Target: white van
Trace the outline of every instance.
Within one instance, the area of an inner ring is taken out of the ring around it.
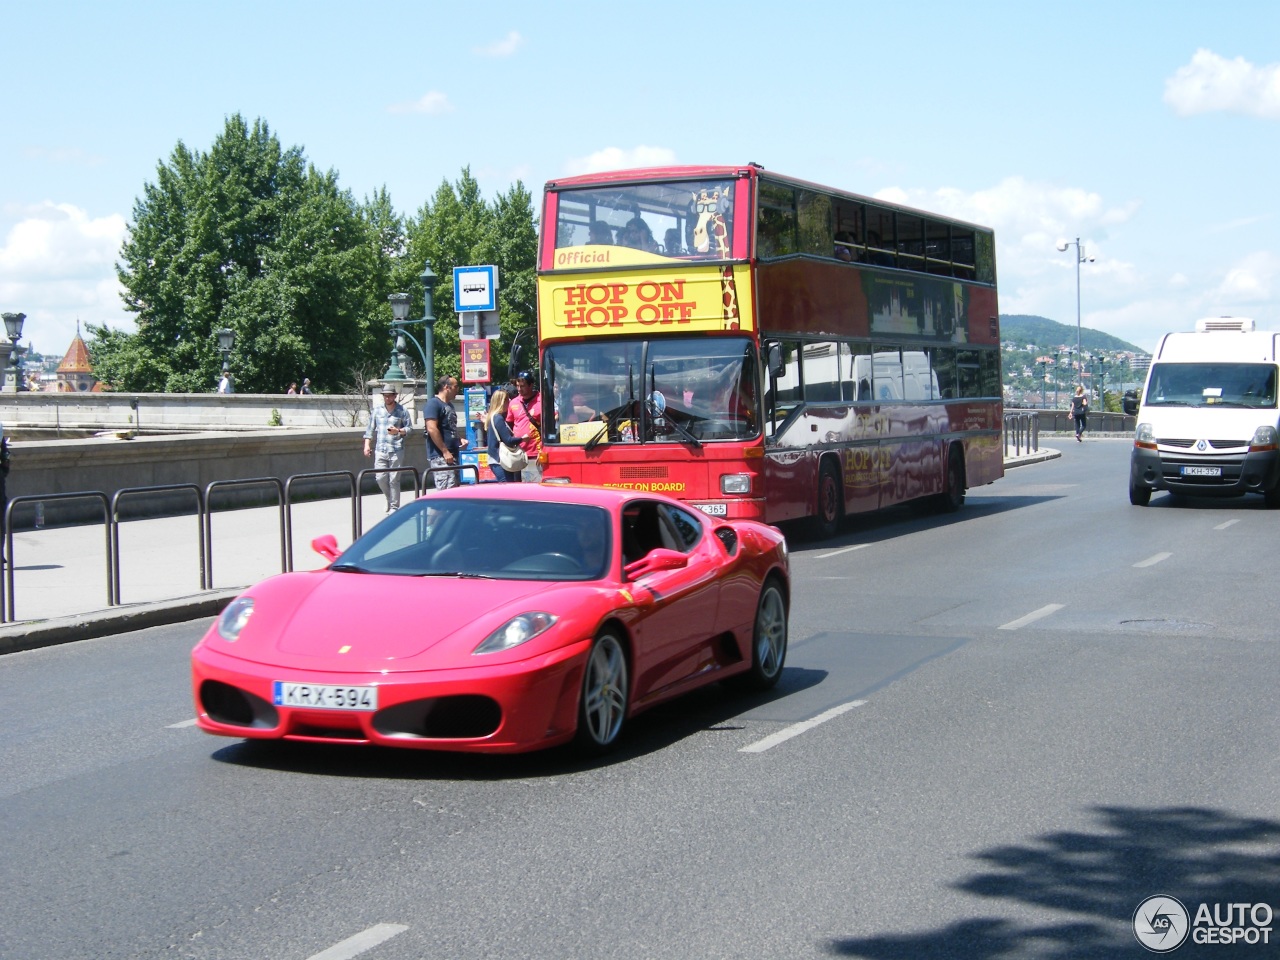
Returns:
[[[1258,331],[1252,319],[1224,317],[1197,321],[1195,332],[1165,334],[1154,354],[1140,400],[1131,463],[1129,494],[1132,505],[1147,506],[1153,490],[1199,496],[1239,496],[1250,492],[1264,495],[1268,507],[1280,507],[1280,453],[1276,450],[1280,418],[1277,402],[1277,333]]]

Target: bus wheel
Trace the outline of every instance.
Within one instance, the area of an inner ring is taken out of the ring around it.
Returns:
[[[829,460],[822,464],[819,474],[817,494],[817,514],[812,519],[811,528],[818,539],[829,539],[837,533],[843,513],[843,499],[840,481],[835,468]]]
[[[941,511],[949,513],[959,510],[965,499],[965,483],[963,457],[958,447],[954,447],[948,452],[944,492],[938,496],[937,502]]]

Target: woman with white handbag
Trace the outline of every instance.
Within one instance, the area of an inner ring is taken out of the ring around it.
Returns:
[[[521,472],[528,464],[527,456],[520,446],[526,438],[515,436],[506,419],[510,395],[504,390],[500,389],[493,392],[485,419],[487,437],[488,465],[496,479],[501,482],[521,482]]]

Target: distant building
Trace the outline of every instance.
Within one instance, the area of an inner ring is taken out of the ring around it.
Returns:
[[[80,334],[79,324],[77,321],[77,333],[56,371],[54,380],[50,388],[54,392],[78,393],[83,392],[102,392],[102,386],[93,373],[88,350]]]

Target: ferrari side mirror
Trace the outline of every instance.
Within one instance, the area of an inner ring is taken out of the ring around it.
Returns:
[[[311,546],[313,550],[330,562],[335,561],[340,554],[336,538],[333,534],[327,534],[314,538],[311,542]]]
[[[626,576],[633,580],[655,572],[685,568],[689,562],[686,555],[678,551],[662,548],[656,548],[640,559],[628,564],[624,569]]]

